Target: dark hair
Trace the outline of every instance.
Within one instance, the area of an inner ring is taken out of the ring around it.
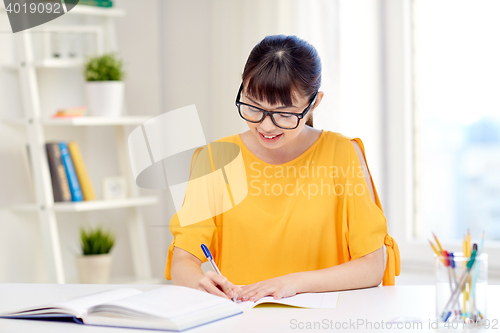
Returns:
[[[293,92],[296,91],[303,96],[311,97],[318,91],[321,84],[321,61],[315,48],[305,41],[295,36],[275,35],[266,37],[253,48],[246,63],[242,76],[243,81],[246,85],[246,90],[249,95],[272,104],[293,105]],[[306,124],[313,127],[312,112]]]

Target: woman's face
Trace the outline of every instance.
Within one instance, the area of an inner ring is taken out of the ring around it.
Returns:
[[[283,129],[275,125],[268,115],[262,122],[258,123],[247,122],[251,132],[262,146],[269,149],[276,149],[284,146],[293,141],[298,137],[304,127],[307,120],[312,113],[313,109],[319,103],[318,97],[315,105],[310,109],[305,118],[301,119],[297,128],[293,129]],[[269,111],[273,111],[297,113],[300,114],[306,109],[310,102],[309,98],[302,96],[295,91],[293,95],[294,99],[293,105],[289,106],[281,105],[272,105],[264,101],[259,100],[246,94],[246,90],[244,88],[241,95],[241,101],[247,104],[253,105],[259,108]]]

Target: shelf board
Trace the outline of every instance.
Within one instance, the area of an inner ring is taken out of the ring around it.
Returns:
[[[100,16],[117,17],[121,17],[125,15],[125,10],[123,9],[111,7],[107,8],[108,7],[101,7],[85,5],[76,5],[72,10],[67,13],[69,14],[92,15]]]
[[[124,125],[140,125],[154,117],[155,116],[132,116],[110,117],[105,117],[83,116],[84,117],[61,118],[54,118],[42,119],[42,125],[55,126],[101,126]],[[28,124],[28,120],[24,118],[13,118],[9,119],[4,119],[4,121],[14,125],[24,125]]]
[[[132,116],[110,117],[105,117],[83,116],[85,117],[61,118],[54,118],[46,119],[42,120],[42,124],[46,125],[50,125],[91,126],[121,125],[139,125],[151,119],[154,116]]]
[[[53,59],[45,59],[34,63],[34,66],[38,68],[79,68],[79,67],[83,68],[84,63],[84,59],[80,58],[66,59],[68,58],[55,58]]]
[[[62,68],[60,69],[69,68],[83,68],[84,64],[84,60],[81,58],[67,59],[69,58],[56,58],[52,59],[46,59],[34,62],[27,65],[31,65],[37,69],[50,68]],[[9,70],[17,70],[22,66],[19,64],[2,64],[2,68]]]
[[[76,202],[60,202],[54,203],[54,210],[58,212],[72,212],[91,211],[109,209],[144,206],[156,204],[160,201],[157,196],[147,196],[143,197],[109,200],[99,200]],[[25,204],[23,205],[16,205],[9,208],[18,211],[37,211],[37,205],[33,204]]]

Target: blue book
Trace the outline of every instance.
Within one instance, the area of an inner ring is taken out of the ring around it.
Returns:
[[[74,166],[71,156],[69,152],[67,144],[64,141],[59,143],[61,154],[61,158],[66,171],[67,178],[68,178],[72,201],[83,201],[83,195],[77,175]]]

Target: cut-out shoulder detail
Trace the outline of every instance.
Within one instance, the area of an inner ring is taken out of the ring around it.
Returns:
[[[355,140],[351,140],[359,159],[361,167],[362,167],[366,182],[370,191],[371,196],[374,202],[376,202],[374,192],[370,175],[368,171],[367,164],[364,157],[362,150],[360,146]]]

